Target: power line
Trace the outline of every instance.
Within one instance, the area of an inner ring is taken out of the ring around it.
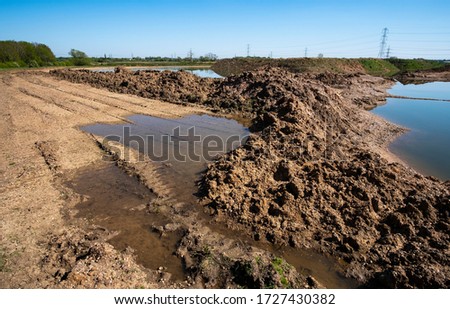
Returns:
[[[414,32],[390,32],[390,34],[397,35],[446,35],[450,34],[450,32]]]

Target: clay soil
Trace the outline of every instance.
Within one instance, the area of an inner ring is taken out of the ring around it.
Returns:
[[[202,79],[185,72],[131,72],[118,68],[115,73],[98,73],[85,70],[5,73],[0,75],[2,130],[1,150],[4,160],[0,163],[2,218],[1,271],[2,287],[210,287],[327,287],[326,282],[303,273],[257,243],[267,243],[318,252],[340,265],[340,270],[360,286],[402,288],[441,288],[449,286],[449,210],[450,202],[448,185],[433,178],[426,178],[402,164],[386,150],[386,145],[405,130],[372,115],[365,110],[382,103],[392,82],[360,73],[293,74],[281,69],[269,67],[220,80]],[[125,160],[98,139],[79,130],[80,125],[103,122],[123,122],[128,114],[144,114],[161,117],[180,117],[191,113],[235,114],[248,120],[252,134],[246,144],[210,164],[199,183],[197,203],[210,213],[206,218],[178,199],[176,190],[158,172],[150,161]],[[82,170],[102,165],[107,154],[121,170],[135,177],[155,195],[143,207],[147,213],[157,212],[171,219],[169,223],[152,227],[163,235],[178,230],[181,235],[174,253],[182,262],[187,280],[174,281],[164,267],[148,269],[139,264],[132,249],[119,250],[108,243],[115,232],[75,216],[76,206],[85,199],[65,184]],[[213,226],[227,227],[225,233]]]

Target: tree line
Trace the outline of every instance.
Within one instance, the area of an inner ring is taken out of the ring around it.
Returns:
[[[211,53],[195,58],[191,49],[187,57],[183,58],[179,57],[148,57],[142,58],[138,57],[126,58],[119,58],[105,57],[90,57],[81,50],[71,49],[68,54],[71,57],[60,57],[56,58],[53,52],[47,45],[39,43],[33,43],[22,41],[14,41],[0,41],[0,68],[38,67],[49,66],[79,66],[102,65],[162,65],[166,63],[170,63],[170,65],[190,65],[202,63],[211,63],[217,60],[217,55]]]
[[[0,41],[0,63],[1,67],[37,67],[54,65],[56,61],[56,57],[47,45],[39,43],[33,43],[21,41],[20,42],[12,41]]]

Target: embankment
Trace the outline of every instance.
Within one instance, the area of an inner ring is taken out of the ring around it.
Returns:
[[[450,70],[449,66],[445,62],[436,60],[412,59],[404,59],[392,58],[388,59],[366,58],[351,59],[333,58],[295,58],[281,59],[259,58],[233,58],[219,60],[211,67],[214,71],[223,76],[229,76],[235,74],[239,74],[245,71],[255,70],[264,66],[278,67],[294,73],[324,73],[328,72],[349,74],[354,73],[362,73],[374,76],[389,77],[393,77],[397,79],[406,81],[409,74],[416,74],[419,76],[430,76],[425,80],[443,80],[436,73]]]

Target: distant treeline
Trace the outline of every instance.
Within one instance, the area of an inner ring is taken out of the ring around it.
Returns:
[[[51,66],[56,64],[56,57],[48,46],[44,44],[36,43],[9,41],[0,41],[0,67],[4,68],[25,67],[30,67]]]
[[[120,65],[131,66],[159,66],[170,65],[172,66],[183,65],[187,66],[192,65],[212,65],[217,59],[217,55],[211,53],[198,57],[193,57],[192,51],[188,56],[184,58],[179,57],[175,58],[169,57],[152,57],[112,58],[111,56],[97,57],[88,57],[84,52],[74,49],[68,52],[69,57],[60,57],[56,58],[50,48],[44,44],[19,41],[0,41],[0,68],[15,68],[32,67],[55,66],[116,66]]]

